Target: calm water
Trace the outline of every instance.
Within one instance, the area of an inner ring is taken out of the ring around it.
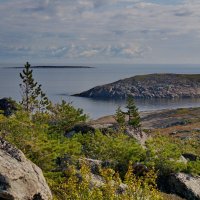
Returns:
[[[95,86],[115,81],[136,75],[154,73],[175,73],[200,74],[200,65],[89,65],[96,68],[74,69],[34,69],[34,77],[42,85],[44,90],[53,102],[58,102],[62,99],[72,102],[74,106],[79,107],[84,109],[85,113],[88,113],[91,118],[97,118],[104,115],[113,114],[118,106],[124,106],[124,101],[111,101],[95,100],[87,98],[77,97],[70,97],[71,94],[79,93],[85,90],[87,90]],[[21,69],[2,68],[6,65],[0,65],[0,98],[7,97],[11,97],[18,101],[21,99],[19,85],[20,81],[19,74]],[[137,100],[136,103],[140,110],[151,110],[168,108],[189,107],[200,106],[200,99],[182,99],[180,100]]]

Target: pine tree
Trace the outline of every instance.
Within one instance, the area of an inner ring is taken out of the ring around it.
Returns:
[[[123,132],[124,132],[125,128],[125,124],[126,126],[125,121],[125,114],[121,109],[121,107],[118,107],[116,111],[115,118],[115,119],[117,122],[119,126],[120,131]]]
[[[141,119],[139,115],[138,110],[132,97],[129,96],[127,99],[127,104],[126,108],[129,110],[127,111],[128,117],[128,124],[132,126],[135,130],[140,130],[141,126]]]
[[[35,111],[33,110],[37,109],[40,111],[44,110],[49,104],[49,101],[45,94],[41,89],[41,85],[37,85],[39,84],[34,80],[33,76],[33,72],[31,69],[31,65],[27,62],[24,66],[22,73],[20,73],[20,77],[24,83],[20,84],[22,99],[22,101],[20,102],[23,107],[25,111],[30,112]]]

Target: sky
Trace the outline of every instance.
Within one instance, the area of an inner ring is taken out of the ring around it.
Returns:
[[[102,64],[119,63],[135,64],[139,63],[188,64],[200,64],[200,0],[0,0],[0,63],[15,63],[28,61],[33,63],[78,64],[91,63]]]

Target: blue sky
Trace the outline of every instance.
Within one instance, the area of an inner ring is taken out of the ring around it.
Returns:
[[[23,63],[26,61],[33,63],[54,63],[58,64],[79,63],[144,63],[183,63],[200,64],[200,0],[0,0],[0,63]]]

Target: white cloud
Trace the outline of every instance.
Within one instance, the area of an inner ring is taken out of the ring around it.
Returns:
[[[129,45],[125,44],[111,45],[112,44],[106,45],[78,45],[72,44],[64,47],[60,47],[56,48],[57,47],[52,47],[50,50],[52,55],[56,57],[64,56],[67,57],[71,58],[88,57],[86,58],[95,57],[102,57],[106,58],[110,57],[115,58],[115,57],[122,58],[129,58],[129,59],[143,56],[144,52],[148,52],[150,49],[149,47],[145,47],[145,48],[136,44]]]
[[[80,56],[86,57],[90,57],[94,56],[98,54],[98,50],[94,49],[90,50],[87,50],[80,53]]]
[[[200,26],[200,0],[187,0],[174,4],[154,3],[150,1],[142,0],[45,0],[23,0],[13,1],[9,0],[0,4],[0,16],[2,20],[0,22],[0,43],[1,41],[0,51],[5,53],[6,46],[12,46],[9,51],[13,51],[13,55],[18,51],[23,52],[23,48],[17,48],[22,46],[32,50],[27,51],[24,48],[24,57],[28,52],[34,56],[38,55],[46,57],[51,56],[65,59],[72,58],[79,58],[97,59],[102,60],[102,57],[112,57],[114,62],[116,57],[124,58],[129,60],[137,58],[141,61],[147,62],[149,57],[154,58],[156,53],[155,49],[160,48],[159,52],[163,52],[162,57],[171,58],[171,54],[176,55],[179,45],[186,40],[199,44]],[[173,44],[177,44],[177,48],[169,49]]]

